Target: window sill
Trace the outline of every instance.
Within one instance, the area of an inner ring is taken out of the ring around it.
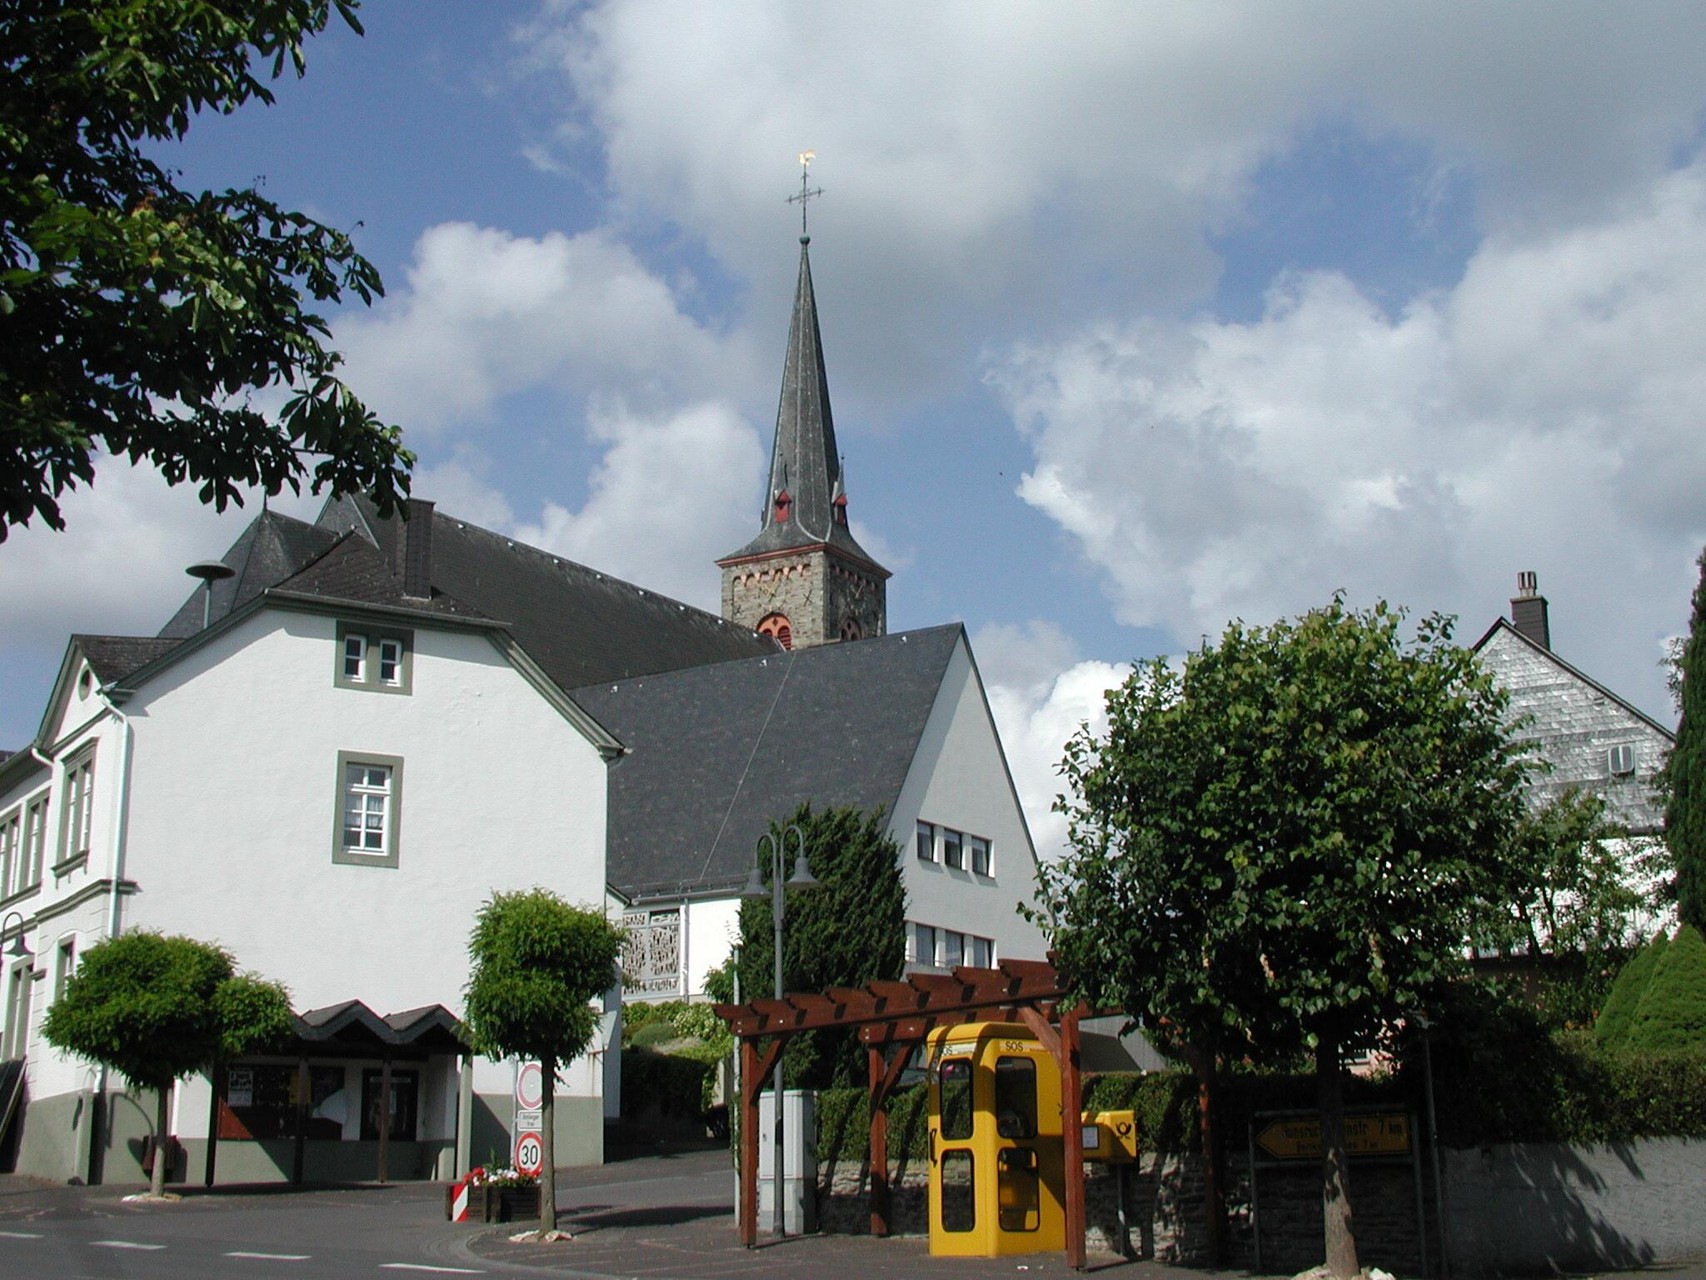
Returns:
[[[68,875],[73,871],[86,867],[89,859],[88,851],[86,850],[52,866],[51,872],[56,880],[61,879]]]
[[[332,860],[334,865],[359,866],[396,869],[399,864],[399,857],[396,852],[376,853],[367,853],[351,850],[339,849],[334,852]]]
[[[20,903],[40,894],[41,890],[41,884],[37,882],[11,895],[0,899],[0,909],[10,908],[15,904]]]

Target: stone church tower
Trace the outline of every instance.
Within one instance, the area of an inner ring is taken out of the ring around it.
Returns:
[[[722,617],[777,638],[787,649],[886,634],[886,571],[861,548],[849,530],[809,264],[809,236],[802,235],[798,282],[790,329],[771,464],[760,533],[746,546],[716,562],[722,570]]]

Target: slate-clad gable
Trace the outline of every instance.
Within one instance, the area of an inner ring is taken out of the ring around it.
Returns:
[[[127,676],[175,648],[180,641],[170,638],[80,635],[72,635],[72,644],[81,651],[101,686],[111,686],[120,682]]]
[[[1533,741],[1552,770],[1534,777],[1530,793],[1541,803],[1573,787],[1600,795],[1606,802],[1610,819],[1633,834],[1658,834],[1663,826],[1663,805],[1653,783],[1675,738],[1658,723],[1501,619],[1474,646],[1481,660],[1511,696],[1511,714],[1520,738]],[[1633,748],[1632,771],[1613,775],[1608,764],[1608,750],[1623,744]]]
[[[234,571],[231,577],[211,583],[211,601],[206,594],[207,588],[197,587],[160,632],[159,636],[185,640],[203,628],[204,608],[211,620],[219,620],[262,593],[301,571],[336,544],[340,534],[263,508],[221,559]]]
[[[895,808],[956,646],[963,643],[963,628],[956,624],[910,633],[576,689],[573,698],[628,746],[630,753],[610,768],[608,878],[625,897],[729,894],[745,882],[758,838],[772,819],[785,818],[808,799],[817,807]]]

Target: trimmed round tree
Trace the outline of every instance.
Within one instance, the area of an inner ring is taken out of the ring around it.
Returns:
[[[1630,1022],[1626,1042],[1629,1048],[1642,1051],[1664,1051],[1706,1048],[1706,939],[1691,925],[1683,924],[1658,959]]]
[[[97,943],[86,951],[61,996],[49,1008],[43,1027],[44,1038],[55,1047],[114,1069],[133,1087],[157,1092],[157,1152],[151,1175],[151,1194],[164,1194],[170,1091],[176,1081],[228,1057],[259,1051],[288,1038],[292,1025],[288,994],[280,984],[235,971],[232,955],[218,946],[185,937],[138,931]]]
[[[1429,615],[1406,641],[1402,613],[1382,603],[1358,613],[1336,599],[1328,607],[1260,629],[1235,624],[1176,667],[1162,659],[1143,666],[1109,696],[1106,734],[1079,733],[1065,755],[1071,852],[1045,877],[1053,944],[1070,983],[1093,1005],[1121,1007],[1196,1065],[1206,1090],[1218,1059],[1315,1063],[1322,1120],[1325,1255],[1333,1274],[1347,1278],[1359,1270],[1347,1193],[1341,1056],[1347,1048],[1372,1042],[1408,1012],[1425,1008],[1466,968],[1465,944],[1491,911],[1528,893],[1511,842],[1521,816],[1527,764],[1505,731],[1506,697],[1469,652],[1452,643],[1448,619]],[[1220,1230],[1210,1193],[1211,1239]]]
[[[515,1057],[539,1060],[544,1080],[540,1228],[543,1233],[556,1230],[555,1184],[554,1099],[557,1069],[584,1053],[597,1030],[599,1015],[591,1003],[613,987],[625,933],[595,908],[574,906],[543,888],[494,895],[480,910],[468,945],[472,972],[466,991],[466,1017],[476,1048],[495,1058]]]
[[[1662,928],[1648,944],[1636,952],[1617,974],[1594,1024],[1595,1037],[1600,1044],[1610,1047],[1620,1047],[1626,1044],[1633,1017],[1652,979],[1656,965],[1669,944],[1669,934]]]

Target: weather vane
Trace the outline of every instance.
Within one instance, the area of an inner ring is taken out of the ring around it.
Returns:
[[[809,188],[809,165],[815,158],[815,152],[807,150],[798,155],[802,170],[801,187],[799,192],[789,197],[787,202],[800,204],[802,221],[802,240],[807,239],[807,205],[809,200],[822,195],[822,188]]]

